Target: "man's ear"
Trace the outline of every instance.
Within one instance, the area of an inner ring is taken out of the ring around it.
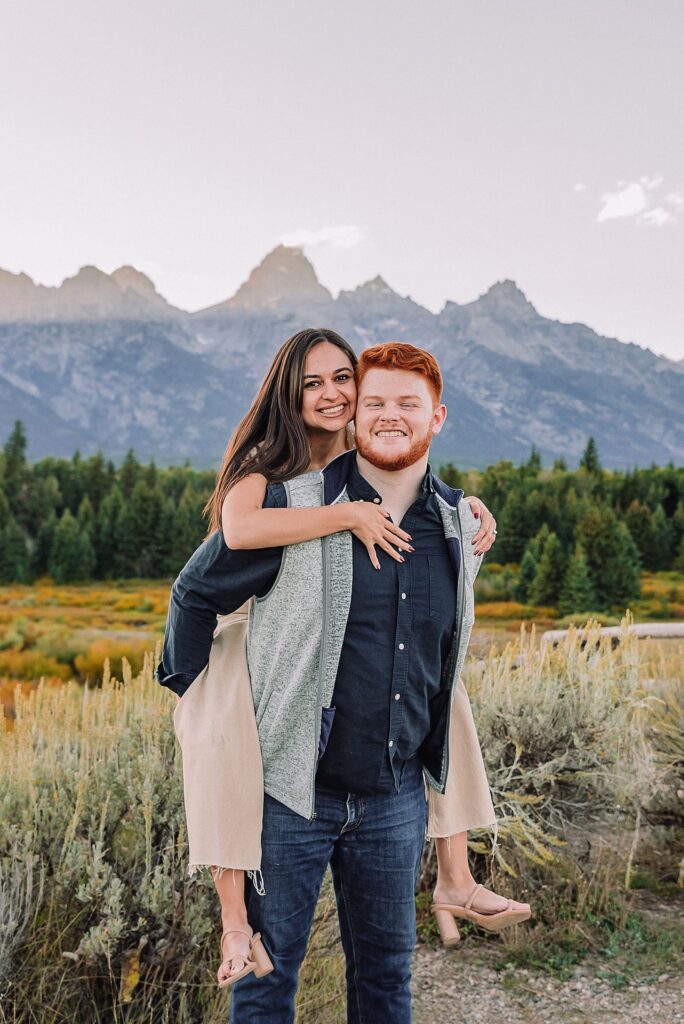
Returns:
[[[440,404],[434,409],[432,424],[432,431],[433,435],[437,435],[441,431],[447,416],[447,409],[444,404]]]

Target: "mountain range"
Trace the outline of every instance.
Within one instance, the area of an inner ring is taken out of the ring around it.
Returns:
[[[442,366],[449,417],[433,446],[435,461],[453,461],[461,467],[482,467],[501,458],[521,461],[537,446],[545,464],[562,455],[570,465],[576,464],[589,436],[595,437],[604,466],[616,468],[684,461],[684,362],[671,361],[639,346],[601,336],[582,323],[563,323],[541,316],[513,280],[499,281],[471,303],[448,302],[438,314],[395,292],[380,276],[335,297],[318,281],[313,267],[301,249],[279,246],[266,256],[232,298],[193,313],[173,307],[159,294],[149,277],[129,265],[108,274],[88,265],[56,288],[39,285],[26,275],[0,270],[0,438],[7,437],[17,417],[26,423],[31,458],[101,451],[118,460],[131,446],[140,457],[167,464],[188,460],[196,466],[217,466],[231,432],[248,407],[273,354],[286,337],[305,326],[329,325],[358,349],[387,340],[408,341],[433,351]]]

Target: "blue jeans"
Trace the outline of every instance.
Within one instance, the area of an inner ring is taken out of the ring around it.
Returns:
[[[314,820],[309,822],[266,794],[262,838],[262,870],[266,894],[260,897],[250,885],[247,895],[249,921],[254,930],[260,932],[276,969],[259,980],[252,973],[235,984],[231,1000],[231,1024],[292,1024],[299,969],[305,954],[312,921],[326,868],[331,865],[346,966],[348,1024],[411,1024],[411,964],[415,938],[415,891],[426,828],[426,804],[421,770],[416,760],[409,762],[398,794],[368,796],[334,793],[317,787]]]

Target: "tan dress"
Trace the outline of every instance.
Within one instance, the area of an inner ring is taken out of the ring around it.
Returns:
[[[219,618],[207,667],[197,676],[174,710],[174,725],[182,751],[185,805],[189,847],[189,874],[204,866],[247,870],[257,883],[261,859],[261,830],[263,806],[263,771],[246,654],[247,604],[233,614]],[[459,678],[452,703],[449,739],[450,762],[445,793],[441,796],[427,786],[428,812],[427,838],[444,837],[475,828],[493,828],[496,838],[496,818],[468,695]]]

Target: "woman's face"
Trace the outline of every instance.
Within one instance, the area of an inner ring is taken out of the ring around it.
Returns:
[[[305,360],[302,399],[302,417],[308,429],[335,432],[342,430],[354,416],[356,404],[356,386],[352,364],[344,351],[329,342],[320,342],[309,351]]]

